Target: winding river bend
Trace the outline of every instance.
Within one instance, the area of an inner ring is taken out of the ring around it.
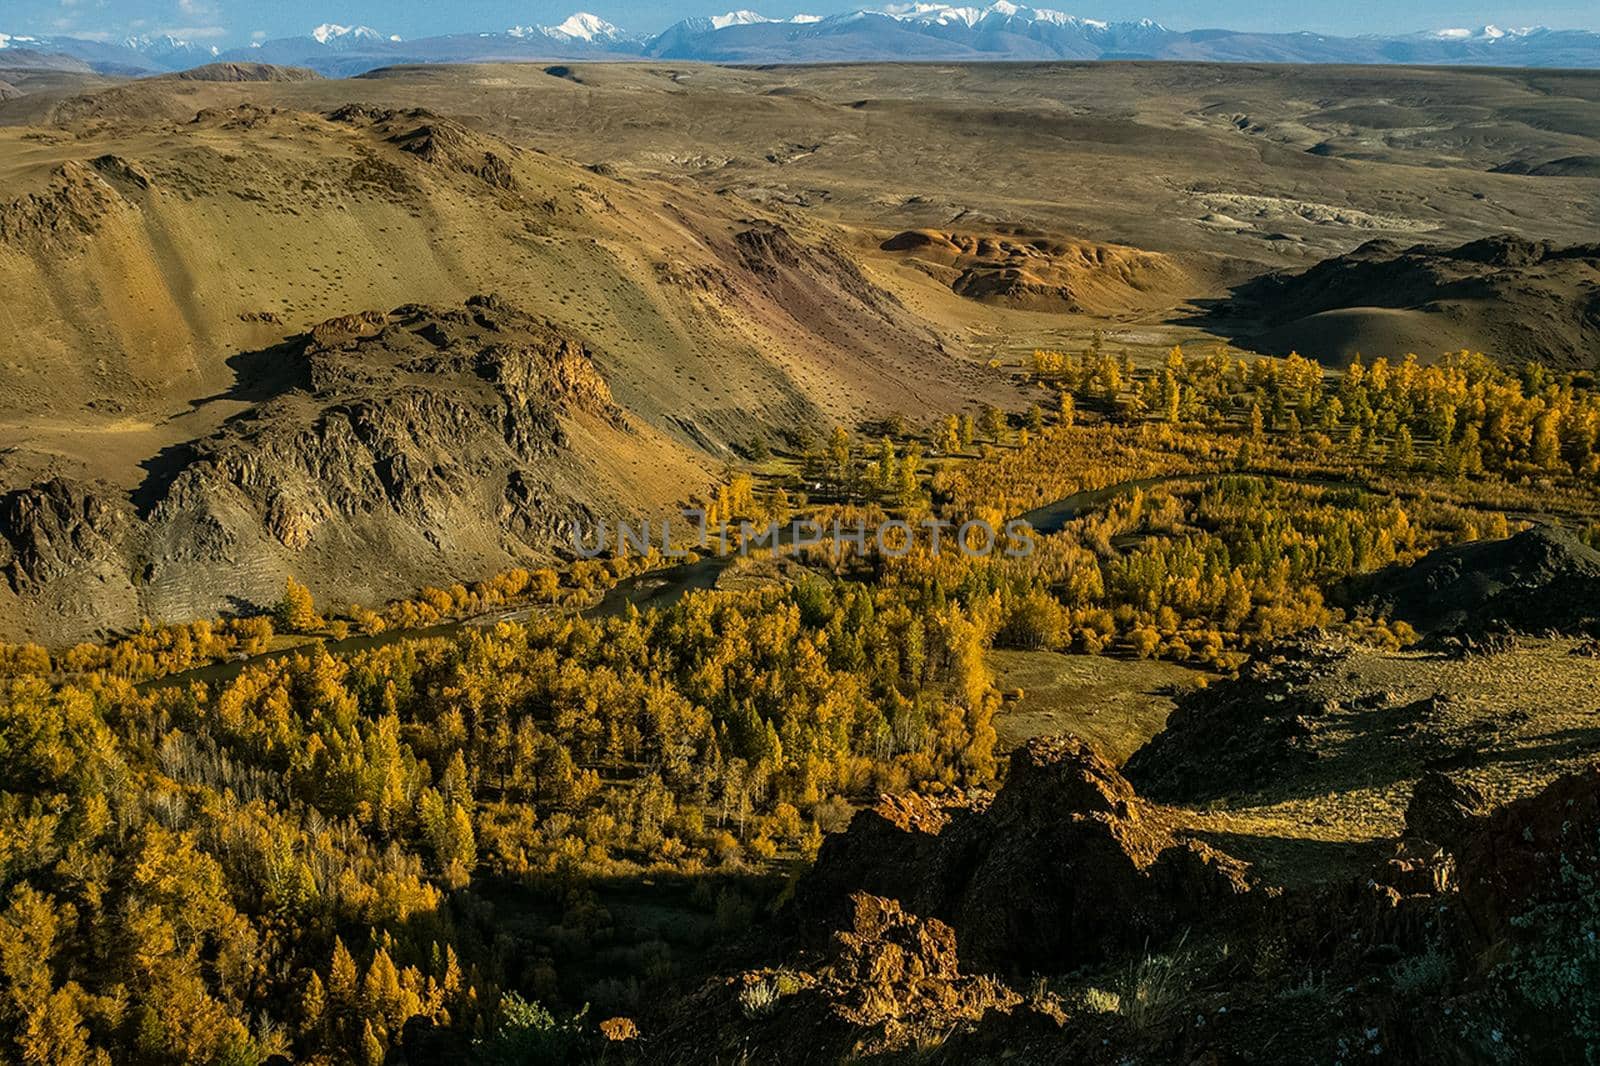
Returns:
[[[249,667],[287,659],[320,646],[333,655],[348,655],[401,641],[452,636],[470,627],[482,627],[525,616],[533,608],[523,605],[429,626],[388,630],[380,634],[351,636],[343,640],[316,640],[239,659],[205,665],[140,683],[137,688],[146,691],[199,681],[211,685],[229,682]],[[597,603],[578,610],[584,617],[600,619],[622,616],[630,606],[641,611],[669,608],[690,592],[714,589],[722,574],[738,555],[710,555],[696,561],[627,578],[609,589]],[[1200,472],[1148,476],[1073,493],[1018,516],[1041,535],[1060,533],[1068,523],[1118,497],[1165,484],[1214,481],[1232,477],[1271,477],[1280,482],[1338,488],[1371,490],[1361,483],[1330,477],[1228,472]],[[786,527],[784,541],[792,540]]]

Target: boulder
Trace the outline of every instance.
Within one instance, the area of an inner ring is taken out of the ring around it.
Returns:
[[[890,1047],[902,1044],[904,1037],[917,1030],[939,1031],[963,1021],[979,1021],[988,1010],[1008,1011],[1021,1002],[1021,996],[989,976],[964,976],[959,967],[956,934],[946,923],[905,913],[898,902],[857,892],[851,898],[854,914],[850,928],[834,933],[835,959],[825,971],[820,990],[831,1000],[835,1015],[852,1025],[877,1030],[876,1045]]]

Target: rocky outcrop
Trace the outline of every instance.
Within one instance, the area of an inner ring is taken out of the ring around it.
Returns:
[[[1076,737],[1036,738],[1014,753],[1005,785],[991,802],[898,818],[898,808],[862,812],[846,833],[827,839],[814,868],[797,886],[794,908],[806,928],[835,927],[853,891],[896,897],[912,912],[948,922],[956,932],[964,966],[995,972],[1062,972],[1140,945],[1160,943],[1184,929],[1221,916],[1250,889],[1244,866],[1199,842],[1180,839],[1163,809],[1143,801],[1110,762]]]
[[[198,126],[211,126],[230,131],[240,131],[253,130],[272,125],[276,122],[294,117],[294,113],[275,107],[263,106],[247,102],[236,106],[200,109],[191,122]]]
[[[72,247],[99,231],[108,216],[125,204],[114,188],[97,173],[93,166],[70,160],[53,170],[48,188],[0,205],[0,245],[17,245],[34,251]]]
[[[783,1063],[853,1061],[862,1057],[890,1055],[935,1043],[996,1016],[1027,1014],[1050,1026],[1060,1019],[1050,1003],[1025,1004],[1023,997],[992,976],[965,974],[959,961],[956,935],[948,924],[908,913],[898,901],[856,892],[846,902],[844,926],[831,934],[825,945],[788,966],[756,969],[714,982],[676,1008],[665,1029],[651,1038],[656,1061],[718,1061],[720,1055]]]
[[[516,182],[510,167],[502,157],[474,143],[474,139],[466,129],[453,123],[439,121],[420,126],[392,139],[403,150],[431,164],[447,166],[478,178],[492,187],[505,190],[516,189]]]
[[[871,1032],[863,1052],[905,1046],[918,1031],[935,1033],[963,1022],[979,1021],[989,1010],[1008,1011],[1019,1004],[1022,997],[989,976],[966,976],[960,970],[955,932],[943,922],[907,914],[896,901],[859,893],[850,897],[854,914],[850,927],[834,934],[834,959],[821,973],[817,986],[838,1019]]]
[[[1033,236],[978,235],[912,229],[891,237],[880,246],[885,251],[902,255],[964,297],[1044,311],[1108,313],[1151,301],[1158,302],[1193,285],[1185,271],[1168,256],[1125,246]]]
[[[350,103],[328,114],[330,121],[359,125],[371,125],[386,135],[387,140],[401,150],[431,165],[447,168],[476,178],[492,188],[503,191],[515,191],[517,182],[507,158],[493,150],[492,142],[460,124],[423,109],[395,110]],[[500,143],[502,153],[511,149]]]
[[[1349,584],[1340,597],[1373,613],[1405,620],[1421,631],[1478,638],[1497,632],[1557,632],[1574,635],[1600,634],[1600,553],[1561,527],[1539,526],[1503,540],[1474,542],[1438,549],[1410,566],[1394,566]]]
[[[1529,923],[1527,916],[1538,909],[1558,910],[1592,894],[1600,874],[1600,764],[1559,779],[1538,794],[1504,805],[1486,818],[1479,829],[1463,843],[1460,853],[1461,898],[1477,932],[1489,944],[1505,938],[1526,941],[1541,935],[1536,923]]]
[[[1473,833],[1488,810],[1488,804],[1481,791],[1469,784],[1455,780],[1437,771],[1429,771],[1419,779],[1405,813],[1405,836],[1454,850]]]
[[[0,496],[0,535],[11,551],[3,569],[14,591],[24,592],[83,569],[92,568],[116,558],[133,522],[124,502],[58,477]]]
[[[113,154],[96,157],[90,164],[108,180],[121,182],[137,190],[147,190],[155,184],[154,179],[143,166],[136,162]]]
[[[288,549],[304,549],[323,524],[335,518],[381,514],[442,536],[463,507],[500,515],[520,533],[547,535],[587,511],[566,506],[549,472],[538,469],[559,456],[568,444],[560,416],[584,413],[622,427],[622,415],[583,340],[491,297],[475,297],[460,309],[437,310],[418,306],[339,317],[313,328],[297,353],[306,386],[260,405],[251,419],[198,446],[194,459],[176,477],[153,517],[159,524],[187,511],[213,510],[219,500],[242,496],[270,534]]]

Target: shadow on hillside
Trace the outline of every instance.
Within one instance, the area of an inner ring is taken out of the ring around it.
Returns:
[[[303,357],[304,339],[296,337],[266,348],[240,352],[227,359],[225,363],[234,373],[234,383],[226,391],[192,401],[190,406],[198,408],[212,402],[227,400],[250,403],[261,403],[292,390],[309,390],[311,386],[310,363]]]
[[[234,372],[234,382],[227,390],[190,401],[191,409],[198,410],[211,403],[225,401],[255,406],[289,392],[310,389],[310,366],[302,356],[302,340],[292,339],[263,349],[237,353],[224,363]],[[189,441],[167,446],[140,464],[146,476],[131,494],[131,500],[139,515],[145,518],[166,497],[174,481],[197,458],[199,441]],[[231,423],[253,413],[248,409],[229,416],[223,424]]]
[[[1393,841],[1379,840],[1365,842],[1329,841],[1279,835],[1199,830],[1189,830],[1184,834],[1254,866],[1256,874],[1270,883],[1291,887],[1323,883],[1370,869],[1393,852]]]
[[[787,862],[764,872],[707,871],[697,876],[644,872],[604,875],[569,866],[561,876],[478,876],[469,887],[448,891],[439,909],[416,912],[395,930],[396,955],[410,964],[425,965],[433,945],[451,943],[469,980],[540,1003],[559,1021],[584,1016],[589,1035],[566,1040],[565,1052],[547,1061],[602,1061],[605,1044],[592,1033],[595,1021],[612,1016],[649,1019],[658,1008],[697,988],[712,974],[753,966],[771,954],[770,909],[788,881]],[[475,1051],[499,1062],[494,1036],[417,1017],[407,1022],[387,1062],[470,1062]],[[357,956],[364,959],[371,945],[361,944]]]
[[[1265,283],[1261,276],[1233,284],[1225,297],[1194,298],[1188,301],[1189,313],[1173,317],[1172,324],[1198,329],[1225,339],[1231,345],[1260,354],[1285,355],[1289,353],[1272,351],[1259,347],[1259,340],[1269,327],[1259,310],[1258,296]]]

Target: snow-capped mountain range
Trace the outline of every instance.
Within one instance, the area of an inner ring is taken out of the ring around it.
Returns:
[[[1430,35],[1436,39],[1458,41],[1479,41],[1492,42],[1507,38],[1525,37],[1542,33],[1549,32],[1545,27],[1503,28],[1490,24],[1476,29],[1460,28],[1448,28],[1435,31]]]
[[[586,12],[580,12],[574,14],[557,26],[550,27],[538,26],[514,27],[506,31],[509,36],[520,39],[543,37],[557,42],[581,42],[591,45],[626,41],[630,37],[625,31],[597,16]]]
[[[367,26],[348,26],[326,23],[313,30],[311,36],[317,43],[327,47],[338,49],[358,48],[368,44],[385,42],[400,43],[402,39],[398,36],[386,36]]]
[[[1260,33],[1219,29],[1175,31],[1149,19],[1110,22],[997,0],[986,6],[915,2],[830,16],[798,15],[777,20],[750,9],[685,19],[654,35],[631,33],[592,13],[578,12],[556,25],[515,26],[501,31],[463,33],[408,41],[370,27],[325,23],[301,37],[256,42],[247,48],[222,50],[170,37],[133,38],[116,45],[74,38],[0,34],[0,48],[69,55],[107,73],[173,71],[215,61],[250,61],[309,67],[327,75],[346,76],[396,64],[498,61],[663,59],[731,63],[1150,59],[1154,60],[1313,63],[1411,63],[1600,68],[1600,32],[1543,28],[1448,28],[1402,36],[1335,37],[1310,33]]]
[[[218,47],[202,45],[167,34],[151,35],[146,34],[127,38],[122,42],[123,46],[152,59],[176,66],[187,66],[209,62],[219,54]]]

